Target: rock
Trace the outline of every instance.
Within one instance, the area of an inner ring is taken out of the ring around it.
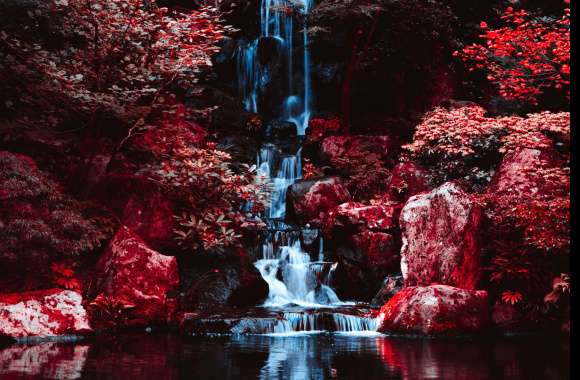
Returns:
[[[129,228],[142,238],[149,245],[156,250],[174,249],[176,245],[174,237],[174,209],[172,203],[158,191],[153,190],[147,191],[144,188],[143,191],[136,192],[131,195],[123,211],[122,224]]]
[[[339,205],[328,213],[328,218],[333,227],[339,226],[344,227],[348,230],[353,231],[360,229],[367,229],[381,231],[388,231],[397,227],[397,222],[396,218],[398,214],[398,210],[400,206],[396,204],[386,203],[371,205],[367,205],[357,202],[348,202]]]
[[[534,170],[541,165],[542,160],[546,158],[542,151],[535,149],[520,148],[507,154],[504,158],[493,178],[486,192],[496,194],[526,194],[532,196],[539,192],[539,178],[535,175]]]
[[[326,179],[318,180],[300,181],[290,186],[287,192],[287,200],[288,214],[300,220],[305,221],[320,218],[324,213],[340,204],[351,200],[350,194],[337,177],[331,177]]]
[[[480,244],[479,239],[482,211],[458,185],[452,182],[448,182],[428,193],[423,193],[410,198],[401,212],[400,225],[402,236],[401,261],[401,271],[405,280],[405,286],[422,286],[437,283],[455,286],[465,289],[475,289],[479,279]]]
[[[380,321],[378,331],[384,333],[436,336],[443,335],[462,335],[480,332],[487,326],[489,318],[488,313],[488,295],[486,291],[465,290],[445,285],[433,285],[425,287],[408,287],[399,292],[382,307],[379,318]]]
[[[428,189],[427,175],[428,175],[427,171],[421,167],[411,162],[404,162],[396,165],[391,172],[392,175],[388,185],[388,189],[386,193],[389,199],[401,202],[405,202],[409,198]]]
[[[382,287],[372,300],[370,305],[373,307],[382,307],[386,303],[403,288],[403,276],[387,276],[384,281]]]
[[[247,307],[262,304],[268,296],[269,290],[267,284],[253,264],[254,259],[244,249],[237,252],[227,252],[223,254],[209,253],[194,255],[181,255],[179,259],[180,275],[184,292],[184,296],[181,302],[181,310],[189,311],[212,310],[219,306],[228,306]]]
[[[367,302],[370,301],[380,287],[386,275],[398,270],[399,258],[397,246],[392,235],[384,232],[373,232],[367,230],[354,235],[342,234],[347,236],[333,236],[331,244],[338,246],[335,250],[336,260],[339,264],[337,269],[333,276],[333,285],[341,299],[355,299]]]
[[[376,154],[385,161],[393,157],[395,141],[389,136],[343,136],[330,136],[325,138],[322,142],[320,150],[321,156],[334,165],[339,164],[341,160],[347,159],[351,152],[367,155],[372,154]]]
[[[76,292],[67,290],[52,289],[12,294],[0,294],[0,334],[16,338],[43,337],[88,333],[92,331],[89,322],[86,311],[82,305],[82,296]]]
[[[277,141],[283,142],[289,139],[295,138],[297,135],[297,128],[294,122],[280,120],[276,120],[271,122],[267,124],[265,129],[265,133],[267,137],[272,138]]]
[[[163,255],[149,248],[144,241],[126,226],[122,226],[118,231],[106,250],[96,265],[95,274],[93,285],[89,290],[93,300],[98,299],[98,303],[94,304],[95,310],[102,307],[103,303],[122,305],[127,309],[121,324],[125,326],[142,326],[154,324],[166,324],[172,320],[177,306],[176,299],[171,297],[171,293],[176,293],[179,285],[179,276],[176,258]],[[104,321],[97,317],[95,322],[105,324],[111,321]]]

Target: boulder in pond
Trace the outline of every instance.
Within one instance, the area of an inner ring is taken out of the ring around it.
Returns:
[[[472,334],[480,332],[486,328],[489,322],[488,307],[488,295],[486,291],[467,290],[445,285],[432,285],[424,287],[408,287],[399,292],[382,307],[379,316],[379,332],[386,333],[408,335],[443,336],[454,336]]]
[[[82,304],[82,296],[78,293],[70,290],[50,289],[22,293],[8,294],[0,294],[0,335],[8,336],[14,338],[47,337],[63,335],[72,335],[92,332],[86,311]]]

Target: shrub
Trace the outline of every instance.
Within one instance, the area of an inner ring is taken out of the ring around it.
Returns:
[[[181,211],[176,217],[179,226],[175,232],[180,245],[185,248],[209,250],[214,249],[221,250],[227,247],[239,245],[242,231],[241,227],[245,220],[244,205],[251,205],[253,213],[262,210],[267,203],[269,191],[269,185],[264,178],[257,175],[255,168],[244,165],[234,168],[229,154],[218,149],[215,143],[207,142],[200,144],[192,144],[184,139],[174,139],[169,144],[170,150],[164,158],[158,162],[148,165],[143,171],[164,188],[170,196],[178,201],[178,207]]]
[[[153,2],[141,0],[49,0],[33,5],[28,10],[25,26],[8,19],[0,32],[0,76],[4,103],[20,122],[27,125],[40,122],[45,126],[55,126],[72,117],[84,126],[93,124],[104,111],[127,123],[133,123],[148,113],[170,86],[194,82],[202,69],[211,65],[210,55],[217,50],[216,43],[229,28],[220,24],[219,15],[212,7],[193,11],[180,11],[159,7]]]
[[[524,10],[516,10],[509,6],[502,17],[506,25],[496,28],[489,27],[486,22],[481,22],[482,38],[486,42],[469,45],[454,54],[470,65],[470,70],[484,70],[487,74],[487,78],[498,87],[500,94],[504,99],[538,105],[539,97],[548,90],[553,90],[569,98],[570,74],[570,9],[566,8],[563,15],[559,18],[547,16],[543,17],[533,15]]]
[[[490,172],[499,162],[503,154],[521,147],[540,149],[552,148],[556,145],[569,145],[570,125],[570,114],[566,112],[555,113],[545,112],[527,115],[527,117],[512,116],[498,117],[487,117],[483,108],[475,104],[449,109],[439,107],[426,114],[416,130],[412,143],[403,147],[410,153],[411,157],[432,170],[436,182],[440,183],[452,179],[464,179],[484,186],[491,179]]]

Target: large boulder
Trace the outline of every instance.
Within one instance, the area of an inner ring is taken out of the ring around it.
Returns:
[[[504,158],[493,178],[487,190],[489,194],[511,194],[515,195],[522,194],[526,194],[532,196],[536,194],[540,191],[539,177],[534,173],[537,168],[542,166],[542,161],[548,158],[541,150],[526,148],[519,148],[507,154]]]
[[[442,335],[461,335],[479,332],[486,328],[489,321],[488,308],[488,295],[486,291],[465,290],[445,285],[434,285],[425,287],[408,287],[399,292],[386,304],[380,310],[378,332],[387,333],[435,336]]]
[[[180,275],[184,291],[180,306],[181,310],[189,311],[212,310],[219,306],[250,307],[261,304],[265,301],[269,293],[269,289],[267,284],[253,264],[254,258],[243,249],[235,251],[227,251],[221,255],[214,252],[201,253],[196,255],[182,255],[179,259]]]
[[[95,276],[88,291],[93,300],[92,305],[93,317],[96,323],[107,324],[111,322],[100,318],[107,313],[98,312],[115,305],[124,313],[123,318],[115,323],[127,326],[142,326],[154,324],[162,325],[172,321],[177,307],[176,295],[179,284],[179,276],[176,258],[160,254],[147,246],[144,241],[126,226],[122,226],[118,231],[106,250],[96,265]]]
[[[327,179],[318,180],[300,181],[294,184],[288,189],[287,196],[288,214],[299,220],[306,221],[317,219],[323,216],[326,212],[343,203],[351,200],[350,194],[339,179],[335,177],[325,178]]]
[[[371,205],[367,205],[357,202],[347,202],[340,205],[329,212],[327,218],[327,229],[332,230],[340,227],[350,231],[365,230],[388,231],[397,227],[397,217],[400,206],[392,203],[379,203]]]
[[[480,269],[480,249],[479,236],[483,210],[456,183],[448,182],[428,193],[424,193],[411,197],[405,205],[400,215],[400,225],[402,236],[401,261],[401,269],[406,286],[423,286],[435,283],[455,286],[465,289],[475,289],[479,279]]]
[[[73,291],[56,289],[45,290],[12,294],[0,294],[0,334],[14,338],[46,337],[64,335],[88,333],[92,331],[86,312],[82,304],[82,296],[78,293]]]

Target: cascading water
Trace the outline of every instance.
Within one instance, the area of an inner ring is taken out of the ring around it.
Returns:
[[[252,319],[239,327],[244,332],[249,326],[256,331],[274,334],[324,330],[345,332],[374,331],[376,327],[376,318],[357,314],[354,302],[342,302],[331,287],[332,274],[339,264],[324,260],[324,241],[318,229],[292,227],[283,222],[286,216],[286,196],[288,188],[302,177],[302,151],[299,144],[275,141],[279,144],[268,143],[261,146],[257,154],[258,174],[271,180],[273,187],[270,205],[263,215],[268,226],[268,231],[262,243],[262,258],[254,264],[269,287],[269,296],[263,306],[281,313],[279,318]],[[246,110],[253,113],[266,112],[273,113],[261,99],[261,90],[266,87],[273,78],[281,79],[280,75],[275,76],[273,72],[283,67],[285,80],[274,85],[281,87],[284,94],[279,115],[272,115],[296,126],[296,135],[303,136],[307,129],[311,113],[312,90],[311,85],[309,39],[305,20],[302,25],[301,38],[294,38],[296,17],[299,12],[305,17],[310,11],[314,0],[262,0],[260,11],[260,36],[254,40],[240,43],[237,51],[239,92]],[[268,45],[282,61],[282,66],[270,65],[264,61],[261,44]],[[302,73],[294,72],[298,66],[294,61],[294,40],[301,41]],[[305,247],[310,247],[310,254]]]
[[[307,307],[322,307],[350,305],[350,303],[341,302],[330,286],[330,275],[336,268],[336,263],[320,262],[311,262],[309,254],[302,250],[300,241],[296,240],[290,245],[280,247],[274,255],[270,245],[265,245],[263,258],[254,264],[269,286],[269,296],[264,306],[273,307],[281,307],[289,305],[297,305]]]
[[[295,70],[294,57],[294,23],[293,10],[297,10],[306,16],[313,6],[313,0],[262,0],[260,13],[261,21],[261,27],[260,36],[252,41],[239,44],[237,55],[238,87],[246,110],[253,113],[258,113],[261,109],[258,93],[260,88],[266,85],[271,77],[268,66],[262,64],[258,58],[259,45],[261,40],[267,38],[272,38],[278,41],[285,61],[286,71],[286,96],[282,106],[283,113],[279,116],[295,124],[298,136],[303,136],[308,128],[311,112],[312,88],[311,84],[309,40],[305,21],[302,30],[303,56],[302,69],[303,87],[298,94],[294,81]]]
[[[288,187],[302,177],[301,152],[301,148],[293,155],[282,156],[280,151],[274,144],[266,144],[260,149],[257,159],[257,166],[259,169],[259,174],[271,179],[274,188],[272,193],[271,204],[266,213],[269,219],[284,219],[286,211],[286,194]]]

